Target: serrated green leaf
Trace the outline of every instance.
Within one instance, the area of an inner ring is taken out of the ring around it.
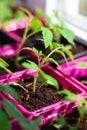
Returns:
[[[58,82],[52,77],[50,75],[46,74],[42,71],[40,71],[40,78],[41,82],[42,82],[46,85],[50,84],[51,85],[57,89],[59,88]]]
[[[73,31],[72,31],[64,25],[62,27],[58,28],[58,30],[61,34],[70,44],[74,45],[75,44],[74,41],[75,36],[74,35]]]
[[[34,63],[34,62],[27,60],[27,62],[23,62],[22,65],[24,67],[32,70],[36,70],[37,72],[38,68],[37,64]]]
[[[11,130],[11,128],[9,120],[6,113],[1,109],[0,110],[0,129],[3,130]]]
[[[46,48],[50,46],[51,43],[52,45],[53,35],[50,29],[49,29],[45,27],[44,27],[42,28],[41,29],[43,37],[43,39],[45,47]]]
[[[40,30],[43,26],[40,20],[36,18],[35,17],[32,21],[32,30],[35,32],[40,31]]]
[[[79,64],[78,62],[76,67],[80,69],[86,69],[87,67],[87,63],[83,62],[79,62]]]
[[[15,99],[19,100],[19,98],[15,90],[8,85],[0,85],[0,90],[8,94],[12,95]]]

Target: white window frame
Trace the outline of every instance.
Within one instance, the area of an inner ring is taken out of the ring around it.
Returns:
[[[52,13],[53,9],[58,10],[58,14],[59,13],[61,18],[67,26],[73,30],[75,34],[77,40],[81,41],[79,42],[85,42],[83,43],[87,45],[87,17],[84,16],[79,13],[79,0],[55,0],[49,1],[51,0],[46,0],[46,13],[52,17],[53,19]]]

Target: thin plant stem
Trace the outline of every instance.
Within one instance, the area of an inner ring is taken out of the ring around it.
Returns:
[[[33,92],[37,91],[36,90],[36,85],[38,78],[39,73],[41,70],[40,69],[41,65],[40,61],[40,57],[38,55],[38,69],[34,78],[33,87]]]
[[[80,110],[79,109],[80,117],[79,116],[78,121],[76,125],[76,129],[78,130],[78,126],[79,128],[80,123],[84,116]]]
[[[38,72],[37,70],[35,77],[34,76],[33,88],[33,92],[37,91],[36,90],[36,85],[38,77]]]
[[[56,51],[60,49],[62,49],[62,47],[58,47],[56,48],[50,52],[47,56],[48,59],[55,51]]]

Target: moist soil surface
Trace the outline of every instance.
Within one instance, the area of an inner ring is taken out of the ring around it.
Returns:
[[[21,100],[21,102],[20,102],[26,109],[31,110],[31,111],[36,110],[41,108],[52,104],[62,100],[64,96],[64,95],[57,94],[57,91],[59,90],[57,90],[51,86],[50,85],[48,86],[44,86],[40,87],[41,85],[42,84],[38,82],[37,87],[36,85],[36,90],[34,93],[32,90],[32,83],[30,79],[30,82],[28,78],[27,80],[21,81],[18,83],[20,84],[29,91],[27,92],[25,91],[19,87],[13,86],[11,87],[15,87],[14,88],[17,92],[19,96],[19,97]],[[33,82],[33,77],[32,80]]]

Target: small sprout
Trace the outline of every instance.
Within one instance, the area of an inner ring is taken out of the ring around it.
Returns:
[[[11,82],[11,83],[8,84],[10,85],[19,86],[21,88],[26,92],[28,92],[28,90],[26,88],[19,84],[15,82]]]
[[[53,63],[57,64],[57,62],[53,59],[49,58],[49,56],[44,57],[41,61],[42,52],[37,50],[38,49],[32,48],[34,49],[28,48],[23,48],[26,49],[30,50],[35,51],[33,52],[37,55],[38,59],[38,66],[35,62],[28,60],[26,60],[26,61],[22,63],[22,66],[29,69],[37,71],[36,72],[36,76],[34,78],[33,88],[33,92],[37,91],[36,90],[36,86],[37,80],[40,80],[42,84],[46,84],[45,85],[49,84],[53,86],[57,89],[59,86],[58,87],[58,82],[52,77],[44,73],[41,68],[43,65],[45,63],[49,61],[53,62]],[[52,55],[52,52],[51,53]]]
[[[7,68],[9,65],[6,61],[1,58],[0,59],[0,68],[4,69],[7,73],[12,74],[11,70]]]

